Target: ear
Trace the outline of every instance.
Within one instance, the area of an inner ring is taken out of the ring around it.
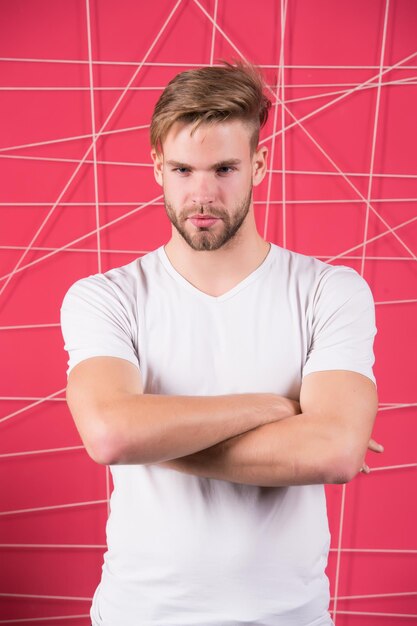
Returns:
[[[260,146],[255,152],[252,158],[252,180],[254,187],[260,184],[264,178],[266,173],[267,168],[267,164],[268,148],[265,146]]]
[[[156,182],[162,186],[163,184],[163,154],[158,152],[153,148],[151,152],[151,157],[153,161],[154,165],[153,169]]]

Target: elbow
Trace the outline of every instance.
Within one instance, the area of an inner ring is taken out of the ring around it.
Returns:
[[[338,468],[331,468],[327,473],[325,480],[325,484],[346,484],[350,482],[358,474],[357,470],[353,471],[351,467],[347,467],[343,466]]]
[[[89,431],[83,438],[84,445],[88,454],[92,460],[100,465],[108,466],[129,463],[129,452],[127,448],[126,439],[121,434],[111,427],[107,425],[101,420],[97,420],[94,425],[94,428]],[[137,453],[135,462],[139,463],[138,455]]]
[[[67,389],[67,404],[87,453],[92,460],[100,465],[110,465],[136,463],[141,464],[146,450],[143,437],[132,431],[132,422],[130,414],[128,399],[136,394],[119,393],[113,392],[110,398],[103,392],[104,399],[97,398],[98,393],[82,392],[73,386]]]
[[[344,452],[340,452],[335,454],[328,460],[324,469],[325,484],[346,484],[353,480],[357,475],[362,467],[362,463],[357,454]]]
[[[95,433],[83,438],[84,445],[88,454],[93,461],[101,465],[113,465],[120,462],[120,451],[114,439],[109,433],[101,432],[100,434]]]

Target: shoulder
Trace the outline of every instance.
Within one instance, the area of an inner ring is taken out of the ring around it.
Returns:
[[[294,280],[312,296],[319,295],[322,291],[330,288],[342,292],[360,289],[369,290],[369,286],[362,276],[355,270],[349,266],[341,265],[331,265],[312,256],[306,255],[272,244],[277,270],[284,274],[289,281]]]
[[[80,278],[71,285],[66,292],[61,306],[64,308],[72,303],[81,305],[86,304],[113,303],[117,302],[129,308],[136,302],[139,286],[143,280],[144,273],[151,271],[156,261],[156,251],[153,251],[129,263],[119,267],[113,268],[103,273],[99,273]]]
[[[342,265],[338,266],[332,266],[328,264],[324,264],[326,266],[317,276],[312,293],[312,304],[315,305],[321,300],[326,299],[336,302],[346,302],[358,295],[363,299],[373,303],[373,297],[370,287],[367,282],[357,271],[350,267]]]

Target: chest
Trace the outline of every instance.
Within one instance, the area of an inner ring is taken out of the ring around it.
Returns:
[[[297,397],[299,391],[302,369],[307,352],[307,334],[304,305],[297,294],[264,285],[254,285],[229,298],[211,298],[191,293],[187,289],[156,288],[148,293],[139,310],[138,351],[146,393],[198,395],[212,395],[232,393],[271,392]]]

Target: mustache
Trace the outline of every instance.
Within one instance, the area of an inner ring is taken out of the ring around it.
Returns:
[[[181,212],[181,217],[185,219],[189,218],[190,216],[197,215],[202,216],[209,215],[214,217],[223,218],[227,215],[224,210],[214,207],[207,207],[202,206],[198,207],[184,208]]]

